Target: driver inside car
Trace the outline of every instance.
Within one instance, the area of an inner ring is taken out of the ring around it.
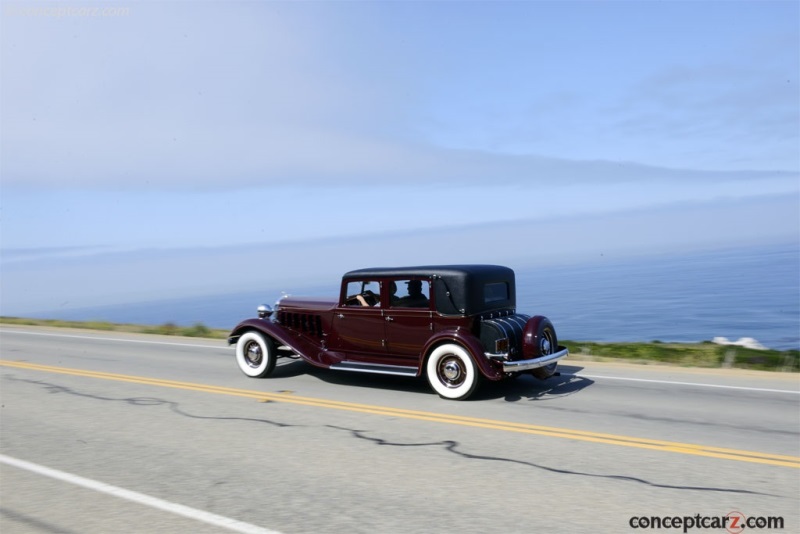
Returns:
[[[355,297],[362,306],[367,307],[373,306],[378,304],[379,302],[379,297],[373,293],[375,299],[375,303],[371,305],[367,302],[366,298],[361,294],[357,295]]]

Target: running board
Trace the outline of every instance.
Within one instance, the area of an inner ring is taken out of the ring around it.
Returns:
[[[392,375],[416,377],[419,368],[410,366],[401,366],[381,364],[372,364],[350,361],[343,361],[332,365],[331,364],[330,369],[345,371]]]

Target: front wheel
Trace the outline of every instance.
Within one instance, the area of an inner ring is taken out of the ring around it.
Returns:
[[[540,356],[551,354],[558,350],[558,344],[556,332],[552,324],[549,320],[545,319],[540,323],[537,334],[538,352]],[[551,377],[555,374],[558,362],[554,362],[546,366],[530,371],[535,377],[543,380]]]
[[[461,346],[454,344],[446,344],[438,347],[430,354],[426,366],[426,376],[432,388],[443,398],[454,400],[464,400],[472,394],[478,383],[478,375],[476,366],[470,354]]]
[[[251,331],[243,334],[239,339],[236,346],[236,358],[239,368],[245,375],[255,378],[262,378],[271,374],[274,369],[276,361],[276,352],[272,340],[255,331]]]

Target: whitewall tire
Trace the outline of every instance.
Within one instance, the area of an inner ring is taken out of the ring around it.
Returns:
[[[478,372],[475,364],[468,351],[461,346],[453,343],[449,343],[440,346],[433,350],[428,358],[426,366],[426,375],[429,382],[434,391],[444,398],[454,400],[462,400],[467,398],[475,389],[478,383]]]
[[[243,334],[238,340],[236,346],[236,359],[239,367],[244,374],[250,377],[257,378],[267,377],[274,370],[276,359],[276,352],[272,340],[255,331],[250,331]]]

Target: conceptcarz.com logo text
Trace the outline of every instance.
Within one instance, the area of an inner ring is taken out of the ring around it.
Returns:
[[[645,529],[654,530],[669,529],[686,533],[690,530],[697,529],[721,530],[723,529],[731,534],[738,534],[748,530],[783,530],[785,522],[783,517],[775,516],[754,516],[748,517],[737,511],[733,511],[723,516],[705,516],[698,514],[691,516],[635,516],[631,517],[628,524],[632,529]]]

